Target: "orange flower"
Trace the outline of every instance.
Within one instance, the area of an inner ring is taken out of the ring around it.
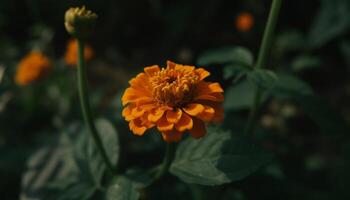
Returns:
[[[241,32],[245,32],[250,31],[254,24],[254,18],[252,14],[247,12],[242,12],[244,13],[240,13],[236,18],[236,28]]]
[[[204,122],[220,122],[223,118],[223,112],[222,103],[224,99],[223,90],[219,84],[205,81],[203,80],[211,74],[202,68],[196,68],[193,66],[182,65],[167,61],[167,67],[161,69],[156,65],[145,67],[144,71],[129,81],[130,87],[126,89],[122,99],[123,106],[127,106],[123,110],[122,114],[126,121],[128,121],[130,130],[136,135],[142,136],[148,128],[156,127],[161,133],[164,140],[169,142],[178,141],[182,138],[183,133],[187,131],[195,138],[200,138],[206,134],[206,130]]]
[[[76,40],[74,39],[73,39],[68,42],[65,55],[65,60],[67,64],[72,66],[76,66],[78,58],[78,44]],[[84,52],[84,57],[85,61],[89,61],[93,56],[94,53],[92,48],[88,45],[85,45]]]
[[[15,77],[15,82],[19,85],[26,85],[35,81],[47,75],[49,71],[51,68],[51,63],[49,59],[44,55],[40,52],[36,51],[33,51],[27,55],[19,62],[17,70]]]

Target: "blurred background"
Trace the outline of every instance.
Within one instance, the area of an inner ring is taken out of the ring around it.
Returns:
[[[106,117],[123,128],[118,129],[121,140],[132,136],[127,130],[127,126],[121,119],[120,96],[127,84],[128,79],[138,73],[146,66],[156,64],[164,66],[167,60],[196,66],[199,57],[209,50],[230,46],[243,46],[257,55],[271,0],[222,0],[218,1],[206,0],[143,0],[133,1],[111,0],[0,0],[0,189],[1,199],[7,200],[18,199],[22,190],[22,176],[26,172],[28,160],[32,154],[44,145],[54,143],[57,138],[58,130],[69,123],[80,120],[80,113],[75,84],[75,75],[76,67],[67,60],[71,39],[64,29],[63,20],[66,9],[72,6],[85,5],[99,15],[95,32],[89,43],[91,54],[88,58],[88,75],[93,107],[96,115]],[[350,175],[350,148],[349,137],[341,127],[350,121],[350,0],[295,0],[284,1],[279,19],[276,36],[271,55],[270,65],[265,68],[293,74],[311,85],[325,109],[321,110],[312,104],[308,105],[316,121],[312,120],[297,104],[287,101],[270,100],[264,104],[263,113],[259,118],[259,134],[265,147],[274,151],[279,162],[260,173],[235,184],[237,189],[230,199],[349,199]],[[158,137],[149,136],[145,141],[136,140],[132,145],[125,145],[124,157],[127,161],[122,162],[122,166],[133,165],[152,166],[153,162],[158,162],[157,153],[152,153],[159,141]],[[25,57],[33,51],[41,51],[50,61],[50,70],[38,80],[23,84],[15,78]],[[246,116],[251,96],[250,89],[243,86],[233,91],[227,91],[226,101],[237,102],[226,109],[233,113],[226,118],[227,126],[242,126],[242,116]],[[225,79],[225,72],[220,65],[206,66],[212,73],[214,79],[218,80],[226,87],[231,80]],[[332,122],[322,116],[332,116]],[[150,158],[143,163],[145,155]]]

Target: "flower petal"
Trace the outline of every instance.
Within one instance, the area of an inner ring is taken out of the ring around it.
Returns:
[[[165,109],[163,108],[157,108],[153,110],[148,114],[148,120],[152,122],[157,122],[163,115],[165,111]]]
[[[189,130],[193,128],[193,121],[191,117],[187,114],[186,113],[182,113],[182,117],[181,118],[175,125],[175,127],[178,131],[183,132],[186,130]]]
[[[178,131],[174,129],[174,130],[171,131],[167,131],[161,132],[163,139],[168,142],[177,142],[181,140],[182,136],[183,133]]]
[[[131,105],[128,105],[128,106],[124,108],[122,112],[122,116],[124,117],[126,121],[130,121],[130,120],[134,119],[134,118],[131,113],[132,112],[132,108]]]
[[[202,80],[204,79],[210,75],[210,72],[209,72],[202,68],[199,68],[194,71],[199,75],[201,81]]]
[[[147,127],[141,125],[141,121],[138,119],[134,119],[136,120],[131,120],[129,124],[129,127],[132,132],[136,135],[142,136],[147,129]]]
[[[147,110],[145,110],[140,107],[136,107],[132,109],[131,113],[134,118],[138,118],[142,116],[146,111]]]
[[[205,108],[203,112],[196,116],[200,119],[204,121],[211,121],[215,114],[215,109],[212,107],[205,105],[204,106]]]
[[[158,130],[162,132],[167,131],[171,131],[173,129],[174,125],[173,123],[168,122],[165,116],[163,116],[159,121],[158,119],[157,126]]]
[[[179,121],[181,117],[182,113],[182,110],[177,108],[178,109],[172,110],[168,110],[166,113],[166,117],[168,122],[173,123],[175,123]]]
[[[200,95],[196,97],[195,96],[195,100],[208,100],[217,102],[221,102],[224,101],[224,95],[221,93],[211,93],[213,94],[208,94]]]
[[[145,67],[144,69],[145,73],[149,76],[152,76],[156,73],[160,71],[160,69],[158,65],[152,65],[154,66]]]
[[[194,121],[193,124],[193,128],[188,132],[190,133],[192,137],[197,138],[203,137],[206,133],[206,128],[204,122],[198,119],[194,118],[193,121]]]
[[[204,106],[201,104],[195,103],[191,103],[193,104],[188,104],[187,106],[183,108],[185,112],[192,116],[196,116],[202,112],[204,111]]]

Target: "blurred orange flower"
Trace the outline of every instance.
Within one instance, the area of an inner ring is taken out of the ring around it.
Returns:
[[[124,107],[122,114],[126,121],[128,121],[130,130],[136,135],[142,136],[148,128],[156,127],[160,131],[165,141],[170,142],[179,141],[186,130],[193,138],[200,138],[206,134],[205,122],[220,122],[223,118],[223,110],[222,103],[224,99],[223,90],[218,83],[208,82],[203,80],[211,74],[202,68],[196,68],[192,66],[181,65],[168,61],[166,68],[161,68],[157,65],[150,66],[144,68],[144,72],[140,73],[129,81],[130,87],[126,89],[122,97],[122,103]]]
[[[71,39],[67,44],[65,56],[65,61],[68,65],[75,66],[77,65],[78,55],[78,45],[77,40],[73,39]],[[91,46],[87,45],[85,45],[84,52],[84,57],[85,61],[90,61],[94,54],[94,52]]]
[[[236,26],[237,30],[241,32],[245,32],[250,31],[254,24],[254,18],[252,14],[248,12],[241,12],[236,18]]]
[[[51,63],[49,59],[45,55],[40,52],[36,51],[32,51],[32,52],[28,54],[19,62],[16,73],[15,78],[15,82],[19,85],[26,85],[46,76],[51,68]]]

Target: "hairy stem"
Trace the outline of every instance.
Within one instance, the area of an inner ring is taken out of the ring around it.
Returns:
[[[92,114],[90,109],[90,105],[88,97],[87,85],[86,72],[84,60],[84,41],[80,39],[78,39],[78,88],[81,107],[83,117],[87,127],[95,143],[95,144],[99,151],[108,169],[114,174],[114,170],[111,161],[110,161],[104,148],[101,139],[98,134],[97,130],[95,126]]]
[[[254,68],[254,70],[255,70],[266,67],[268,56],[269,55],[273,40],[275,30],[278,17],[282,3],[282,0],[273,0],[268,19],[266,27],[264,33],[260,49],[259,50],[258,58]],[[255,131],[256,121],[257,115],[260,107],[261,97],[263,93],[264,92],[260,89],[262,88],[257,87],[254,95],[254,99],[249,116],[248,122],[246,127],[245,134],[251,134]]]

